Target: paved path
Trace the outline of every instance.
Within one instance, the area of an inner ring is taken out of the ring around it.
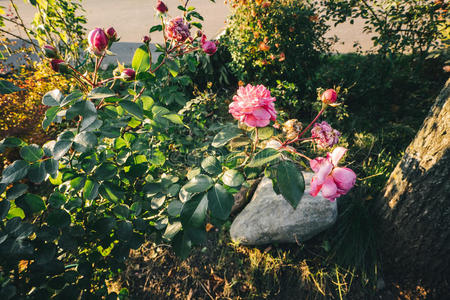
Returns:
[[[105,27],[113,26],[116,30],[121,38],[120,42],[113,46],[112,51],[118,54],[118,58],[109,58],[110,62],[118,59],[123,62],[129,63],[134,52],[140,43],[143,36],[147,34],[150,27],[159,23],[159,19],[155,15],[154,7],[157,1],[155,0],[83,0],[82,3],[86,11],[86,16],[88,20],[86,27],[89,30],[95,27]],[[216,4],[208,0],[190,0],[189,5],[195,6],[198,12],[203,15],[204,19],[203,25],[205,34],[209,37],[213,37],[219,34],[224,28],[226,24],[226,19],[230,12],[229,7],[225,4],[223,0],[216,0]],[[332,36],[337,35],[340,39],[340,43],[334,46],[335,51],[343,53],[353,51],[353,44],[356,39],[359,40],[363,50],[369,49],[371,44],[370,36],[362,34],[363,21],[357,19],[354,25],[344,24],[332,28],[326,36]],[[15,0],[19,11],[26,22],[31,22],[34,16],[34,7],[21,0]],[[179,15],[180,11],[176,7],[182,2],[179,0],[164,0],[169,8],[169,14],[173,17]],[[152,35],[153,42],[159,42],[163,39],[160,34],[156,33]],[[6,0],[0,0],[0,5],[8,7],[10,1]],[[14,30],[14,27],[9,26],[8,30]]]

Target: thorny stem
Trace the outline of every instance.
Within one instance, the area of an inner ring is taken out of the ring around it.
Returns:
[[[66,65],[79,76],[85,80],[92,86],[94,86],[93,82],[88,79],[88,78],[83,75],[77,70],[72,66],[69,64]]]

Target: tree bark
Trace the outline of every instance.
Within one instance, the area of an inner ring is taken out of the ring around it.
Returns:
[[[449,292],[450,274],[450,78],[431,109],[421,128],[392,173],[381,196],[377,201],[376,212],[379,218],[381,251],[383,255],[383,265],[385,276],[389,281],[415,288],[419,286],[429,290],[432,297],[447,296]]]

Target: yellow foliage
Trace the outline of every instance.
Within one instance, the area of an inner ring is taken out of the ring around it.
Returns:
[[[64,92],[69,90],[74,86],[74,82],[52,71],[49,66],[42,62],[36,63],[30,68],[26,68],[22,67],[17,73],[13,79],[7,79],[15,85],[23,89],[22,91],[4,95],[0,95],[0,139],[9,136],[14,136],[19,137],[28,142],[41,144],[48,140],[49,138],[42,128],[41,124],[47,108],[41,101],[44,94],[54,89],[59,89]]]

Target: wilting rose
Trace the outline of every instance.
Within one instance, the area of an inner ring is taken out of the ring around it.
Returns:
[[[341,133],[338,131],[334,129],[325,121],[324,121],[320,123],[316,123],[311,131],[312,138],[313,138],[318,147],[319,148],[324,149],[329,148],[333,146],[338,143]]]
[[[58,53],[56,48],[50,45],[44,45],[42,49],[44,53],[45,57],[50,58],[56,58],[58,57]]]
[[[103,29],[99,28],[96,28],[90,32],[88,36],[89,50],[96,55],[99,56],[103,54],[108,45],[108,38],[106,34]]]
[[[179,42],[184,42],[186,39],[190,37],[190,32],[188,24],[186,23],[182,17],[176,17],[167,23],[165,31],[168,38],[171,39],[175,40]]]
[[[213,41],[206,40],[206,35],[203,35],[201,41],[201,47],[204,52],[209,55],[213,55],[217,50],[217,42]]]
[[[251,127],[266,127],[270,122],[270,120],[275,121],[277,114],[273,102],[277,100],[273,96],[272,98],[269,90],[265,86],[261,85],[253,86],[249,84],[245,87],[239,87],[237,94],[233,97],[233,101],[229,106],[229,111],[233,116],[236,119]]]
[[[132,69],[128,68],[124,68],[121,73],[121,77],[126,81],[131,81],[135,79],[136,72]]]
[[[354,186],[356,179],[356,175],[350,168],[337,167],[339,161],[348,150],[342,147],[336,147],[332,153],[327,153],[327,158],[319,157],[310,161],[310,165],[315,174],[311,180],[310,189],[310,195],[314,197],[321,191],[323,197],[331,201],[335,201],[335,199],[347,193]]]
[[[336,102],[337,98],[337,92],[333,89],[328,89],[322,94],[321,99],[324,104],[333,104]]]
[[[156,6],[155,8],[158,12],[163,14],[167,12],[168,11],[168,7],[161,1],[158,1]]]

